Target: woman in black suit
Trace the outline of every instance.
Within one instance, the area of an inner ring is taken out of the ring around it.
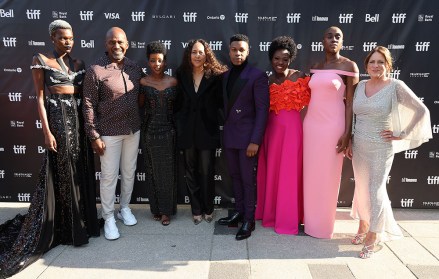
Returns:
[[[213,200],[215,192],[214,183],[214,172],[215,150],[219,145],[219,130],[218,111],[222,106],[221,74],[226,71],[227,67],[219,63],[207,42],[201,39],[189,41],[183,55],[182,63],[177,70],[177,76],[179,87],[179,91],[176,102],[179,106],[177,127],[178,135],[177,141],[178,147],[184,151],[185,171],[185,177],[190,199],[194,224],[198,225],[202,220],[203,214],[206,222],[211,222],[213,218]]]

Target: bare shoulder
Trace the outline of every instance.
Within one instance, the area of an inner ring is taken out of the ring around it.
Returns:
[[[357,64],[353,61],[345,57],[342,57],[342,60],[340,64],[340,70],[344,70],[345,71],[358,73],[359,71]]]
[[[149,86],[150,84],[150,76],[145,76],[140,79],[140,84],[144,86]]]
[[[323,62],[316,62],[318,63],[314,63],[311,67],[311,69],[323,69]]]
[[[178,82],[176,78],[171,76],[167,76],[167,77],[170,87],[175,86],[179,83]]]

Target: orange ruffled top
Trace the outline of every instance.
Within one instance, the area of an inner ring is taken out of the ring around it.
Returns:
[[[303,109],[303,107],[309,104],[311,96],[311,91],[308,85],[310,77],[306,77],[304,78],[300,78],[293,82],[293,81],[287,79],[283,83],[279,84],[274,83],[269,86],[270,100],[270,111],[275,111],[276,115],[281,110],[286,110],[288,111],[293,109],[299,111]]]

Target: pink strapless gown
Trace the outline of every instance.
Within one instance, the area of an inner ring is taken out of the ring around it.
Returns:
[[[304,217],[305,233],[316,238],[332,238],[343,162],[343,153],[336,153],[336,146],[345,129],[345,107],[344,103],[345,85],[340,75],[355,76],[359,74],[340,70],[327,69],[323,70],[310,70],[313,74],[309,83],[311,90],[311,99],[304,122],[303,131],[304,135],[303,162]]]
[[[263,142],[260,148],[258,161],[257,184],[257,205],[255,214],[255,218],[262,221],[262,226],[267,227],[274,227],[275,232],[282,234],[298,234],[298,227],[303,219],[302,167],[302,123],[299,111],[292,109],[293,110],[280,109],[277,114],[272,110],[270,111],[264,136]],[[309,77],[304,80],[300,80],[300,84],[288,81],[284,84],[277,86],[290,91],[292,86],[297,92],[303,89],[307,90],[307,94],[306,102],[302,105],[307,105],[309,101],[309,89],[307,85]],[[270,103],[273,103],[272,95],[274,86],[270,86]],[[283,93],[281,98],[288,98]]]

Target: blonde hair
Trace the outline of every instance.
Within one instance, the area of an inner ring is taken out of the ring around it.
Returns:
[[[72,30],[72,28],[70,24],[66,21],[62,20],[57,19],[59,20],[55,20],[49,24],[49,29],[48,27],[49,33],[49,34],[51,37],[54,33],[56,31],[59,29],[68,29]]]

